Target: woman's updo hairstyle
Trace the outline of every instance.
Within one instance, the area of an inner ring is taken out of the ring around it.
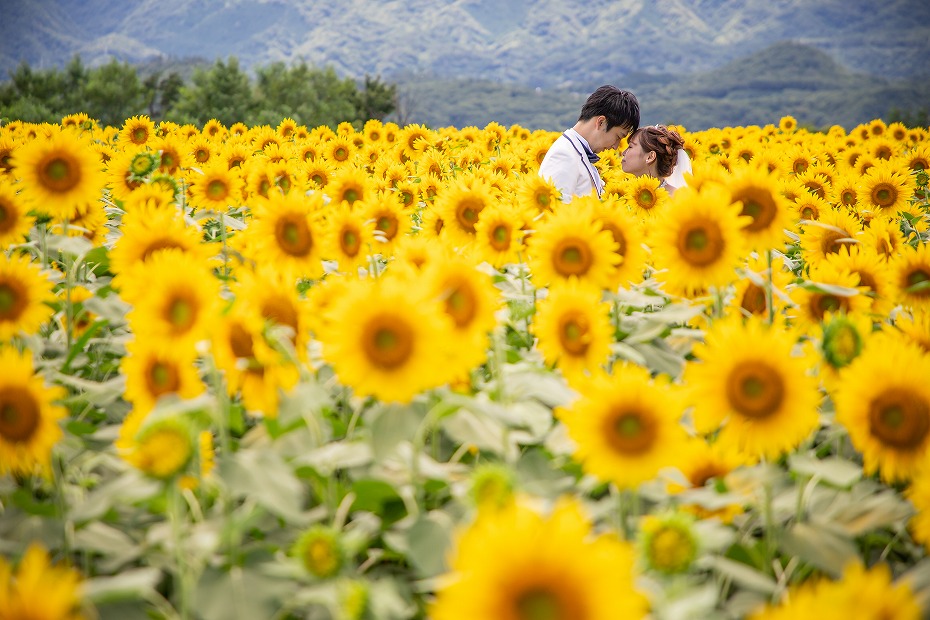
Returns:
[[[678,160],[678,150],[684,147],[684,141],[680,134],[663,125],[640,127],[633,136],[639,136],[639,142],[641,149],[645,152],[652,152],[656,153],[657,177],[662,178],[670,176]]]

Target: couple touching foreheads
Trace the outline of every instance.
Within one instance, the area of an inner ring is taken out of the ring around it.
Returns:
[[[622,170],[637,176],[647,175],[661,179],[661,185],[671,194],[677,189],[685,185],[683,174],[691,171],[690,161],[683,147],[683,139],[677,132],[660,125],[639,128],[640,115],[638,99],[631,93],[606,84],[588,96],[574,127],[565,131],[548,150],[539,168],[539,175],[550,180],[561,192],[563,202],[570,202],[573,196],[586,196],[596,191],[598,197],[603,194],[604,184],[594,163],[599,159],[598,152],[617,148],[625,137],[629,136],[628,146],[622,153]]]

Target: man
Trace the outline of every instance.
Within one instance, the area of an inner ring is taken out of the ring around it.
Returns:
[[[640,117],[638,100],[633,94],[606,84],[590,95],[583,106],[578,120],[574,127],[565,131],[553,144],[547,152],[539,168],[539,175],[551,181],[560,191],[563,202],[570,202],[573,196],[586,196],[595,191],[601,196],[604,186],[598,171],[594,164],[599,158],[597,153],[610,148],[617,148],[622,140],[638,128]]]

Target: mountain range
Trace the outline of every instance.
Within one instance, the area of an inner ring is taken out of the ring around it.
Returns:
[[[238,58],[243,66],[301,59],[318,66],[333,66],[340,74],[358,77],[372,73],[388,78],[399,72],[423,72],[445,77],[488,79],[543,87],[566,86],[589,80],[604,81],[632,72],[685,74],[714,68],[785,39],[825,51],[850,70],[877,75],[901,77],[928,71],[926,62],[930,48],[930,3],[923,0],[571,0],[138,0],[3,0],[0,24],[0,73],[4,75],[24,59],[35,68],[61,66],[77,53],[90,65],[115,58],[136,63],[162,57]]]
[[[497,92],[502,88],[521,93],[555,92],[551,104],[577,109],[577,97],[604,82],[637,88],[661,101],[686,98],[709,112],[730,92],[776,96],[787,87],[789,99],[804,107],[804,92],[818,92],[822,103],[824,86],[869,87],[867,97],[878,97],[886,112],[904,88],[902,107],[913,106],[930,74],[930,3],[925,0],[647,0],[143,0],[3,0],[0,11],[0,80],[22,61],[36,68],[61,67],[75,54],[91,67],[115,59],[136,64],[213,60],[236,57],[246,70],[278,61],[333,67],[340,75],[358,78],[370,75],[403,84],[422,112],[432,105],[421,97],[449,82],[466,94],[468,83]],[[779,50],[776,61],[758,58]],[[848,100],[850,90],[835,98]]]

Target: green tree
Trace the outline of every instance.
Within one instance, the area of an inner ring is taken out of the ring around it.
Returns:
[[[381,82],[380,76],[373,78],[366,74],[363,82],[364,86],[358,93],[357,102],[358,119],[363,122],[370,119],[382,120],[388,115],[395,111],[397,107],[398,96],[396,84],[388,84]]]
[[[326,125],[334,128],[342,121],[358,121],[359,115],[357,105],[358,89],[351,79],[340,79],[332,68],[320,69],[310,67],[304,62],[289,67],[282,62],[276,62],[256,70],[256,97],[258,108],[256,115],[251,119],[253,124],[276,124],[286,117],[292,118],[297,122],[311,128],[322,125]]]
[[[238,122],[248,122],[254,113],[256,106],[248,76],[241,69],[238,60],[234,57],[230,57],[227,63],[219,59],[211,68],[195,70],[191,85],[186,85],[180,88],[177,101],[169,109],[167,117],[179,123],[192,123],[200,127],[213,117],[228,126]]]
[[[149,117],[154,120],[164,120],[166,112],[178,101],[181,89],[184,85],[183,79],[178,72],[172,71],[163,77],[160,70],[146,77],[142,84],[146,95],[146,105]]]
[[[87,78],[88,73],[79,56],[74,56],[63,71],[53,68],[41,70],[33,70],[24,60],[10,75],[10,80],[0,85],[0,117],[7,119],[17,119],[29,122],[59,122],[63,116],[75,112],[82,111],[83,85]]]
[[[90,71],[82,93],[83,107],[82,111],[106,125],[120,126],[128,118],[146,112],[146,94],[144,86],[140,81],[137,71],[132,65],[113,60],[107,64]]]

